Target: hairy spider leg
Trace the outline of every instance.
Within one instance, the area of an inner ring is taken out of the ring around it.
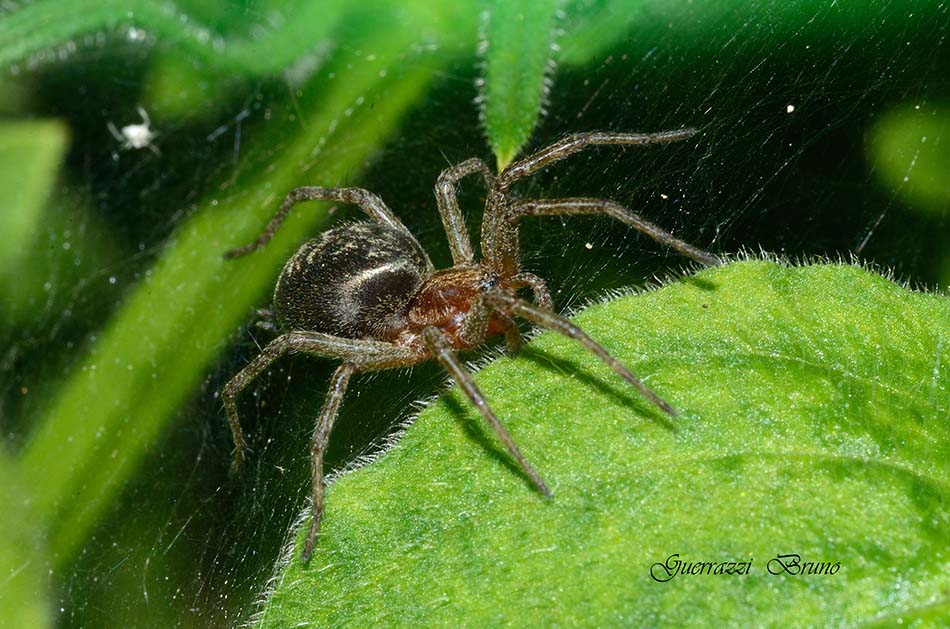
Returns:
[[[495,315],[496,320],[500,321],[504,327],[504,334],[506,341],[508,352],[513,355],[520,353],[523,343],[519,329],[513,318],[503,313],[496,312]]]
[[[328,391],[315,425],[311,445],[312,514],[310,526],[301,560],[306,562],[311,556],[320,527],[324,510],[324,482],[323,463],[331,432],[337,416],[351,376],[356,370],[356,365],[352,362],[345,362],[339,366],[331,377]]]
[[[435,194],[439,211],[455,265],[470,265],[474,263],[474,255],[464,219],[457,201],[456,186],[460,179],[475,173],[480,173],[484,179],[487,187],[490,191],[494,184],[494,176],[484,162],[477,158],[471,158],[455,166],[443,170],[439,176],[435,188]]]
[[[507,195],[510,186],[515,182],[588,147],[603,145],[637,145],[672,142],[688,138],[695,134],[698,130],[686,128],[679,130],[646,134],[598,132],[571,134],[531,155],[508,166],[496,178],[487,203],[482,224],[482,252],[490,266],[502,275],[513,275],[519,271],[517,223],[513,224],[510,214],[512,203]],[[705,264],[711,265],[719,264],[718,258],[672,237],[669,233],[626,211],[624,222],[646,233],[659,241]]]
[[[149,127],[151,126],[150,118],[146,110],[140,105],[136,109],[142,119],[142,125]]]
[[[434,358],[447,370],[482,416],[489,424],[499,439],[539,491],[546,497],[551,497],[550,491],[532,466],[524,456],[504,426],[493,413],[482,393],[475,383],[470,373],[458,358],[449,339],[441,331],[434,327],[426,327],[422,334],[427,347]]]
[[[520,352],[522,344],[521,334],[514,320],[505,313],[499,312],[487,304],[484,294],[480,294],[474,301],[466,315],[459,334],[459,339],[464,346],[473,347],[481,344],[488,336],[488,327],[492,319],[501,324],[509,352],[515,354]]]
[[[379,341],[347,339],[314,332],[299,331],[283,334],[267,344],[260,354],[229,381],[222,390],[222,398],[228,417],[234,444],[231,472],[236,473],[242,464],[247,445],[238,417],[236,399],[243,389],[268,368],[271,364],[290,351],[346,360],[371,360],[397,366],[412,364],[418,361],[418,354],[409,349],[389,343]]]
[[[328,392],[315,425],[311,446],[312,517],[308,534],[301,560],[307,561],[311,555],[319,532],[324,510],[324,457],[332,429],[334,425],[351,376],[355,373],[410,366],[426,358],[425,353],[409,348],[394,346],[396,349],[390,349],[373,356],[364,355],[344,361],[332,375]]]
[[[328,188],[313,186],[304,186],[293,189],[285,198],[273,217],[257,240],[244,246],[227,251],[223,256],[228,259],[239,257],[263,247],[272,239],[277,230],[297,203],[308,201],[336,201],[358,205],[368,216],[381,223],[396,228],[412,237],[410,232],[377,195],[362,188]]]
[[[588,147],[602,145],[637,145],[672,142],[686,139],[696,134],[699,130],[691,128],[683,128],[678,130],[650,133],[583,132],[568,135],[531,155],[509,165],[496,178],[496,186],[504,192],[517,180],[533,174],[546,166],[561,160]]]
[[[503,313],[517,316],[576,340],[595,355],[654,404],[669,415],[675,417],[676,413],[672,407],[644,384],[625,366],[582,330],[567,319],[551,311],[537,307],[517,297],[502,289],[495,289],[486,294],[486,300],[489,305]]]
[[[516,225],[512,228],[517,228],[517,223],[522,217],[534,216],[604,214],[622,222],[649,236],[656,241],[708,266],[715,266],[721,264],[721,259],[679,239],[650,221],[646,220],[617,203],[608,200],[591,198],[565,198],[560,199],[522,200],[513,202],[510,206],[509,220]]]
[[[530,288],[534,296],[535,303],[540,307],[547,310],[553,310],[553,303],[550,292],[544,280],[538,276],[527,272],[521,272],[513,277],[507,284],[511,287],[515,289],[526,287]]]
[[[127,143],[127,139],[123,136],[121,134],[112,121],[107,121],[107,128],[116,141],[120,142],[123,146]]]
[[[323,357],[340,358],[344,361],[331,378],[329,390],[315,425],[311,446],[312,514],[311,523],[302,558],[305,562],[312,553],[324,510],[324,483],[323,464],[326,447],[351,375],[356,372],[379,370],[410,366],[426,358],[425,354],[415,349],[377,341],[348,339],[312,332],[290,332],[279,337],[267,345],[259,356],[228,382],[222,393],[235,445],[232,473],[236,472],[242,463],[247,445],[239,422],[235,399],[240,392],[275,361],[289,351],[311,354]]]

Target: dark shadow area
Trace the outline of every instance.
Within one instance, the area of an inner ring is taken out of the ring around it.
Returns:
[[[612,372],[605,379],[580,366],[577,362],[554,355],[544,350],[529,346],[522,351],[521,356],[536,363],[551,372],[559,375],[568,374],[572,378],[581,382],[586,386],[630,409],[638,416],[646,418],[672,432],[678,432],[678,428],[673,421],[654,405],[648,401],[635,389]]]
[[[704,278],[699,277],[695,275],[688,275],[679,280],[689,285],[706,292],[713,293],[710,297],[714,297],[714,293],[717,288],[717,285]]]
[[[498,440],[494,433],[480,415],[475,419],[466,414],[466,410],[477,414],[472,405],[459,402],[454,395],[443,395],[441,399],[448,407],[450,412],[455,415],[455,421],[459,422],[475,447],[479,447],[489,454],[491,458],[505,467],[509,473],[521,479],[524,483],[527,490],[537,493],[537,489],[526,474]],[[499,416],[499,421],[506,426],[504,419]],[[543,470],[537,470],[543,479]],[[518,443],[517,439],[512,435],[513,440]]]

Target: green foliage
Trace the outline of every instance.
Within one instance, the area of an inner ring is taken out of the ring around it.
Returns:
[[[946,106],[918,105],[912,106],[906,105],[892,109],[879,118],[869,134],[866,146],[867,158],[874,170],[878,184],[902,202],[908,212],[938,220],[950,215],[950,179],[946,176],[950,169],[950,148],[943,138],[950,129],[950,110]],[[950,285],[950,232],[942,228],[939,233],[944,233],[944,241],[940,243],[943,259],[937,263],[942,285]]]
[[[5,237],[0,252],[0,333],[36,324],[36,312],[46,305],[63,306],[63,295],[49,290],[48,278],[56,277],[68,285],[115,262],[117,252],[113,238],[94,217],[85,218],[81,234],[74,227],[80,220],[85,199],[66,196],[57,192],[58,173],[68,145],[68,130],[59,120],[8,122],[0,126],[0,206],[0,233]]]
[[[541,112],[548,90],[548,75],[552,70],[559,0],[537,0],[517,1],[495,0],[488,11],[486,30],[480,45],[485,47],[484,71],[481,100],[483,120],[499,171],[509,164],[529,139]]]
[[[950,109],[928,105],[923,108],[909,106],[888,112],[877,121],[868,141],[868,155],[882,183],[912,208],[925,213],[950,213],[950,181],[946,175],[950,170],[950,146],[940,140],[950,129]]]
[[[283,21],[280,29],[274,29],[251,38],[225,38],[212,27],[198,23],[176,3],[167,1],[133,0],[54,0],[46,2],[34,2],[3,15],[0,21],[0,66],[7,66],[35,56],[53,55],[62,45],[67,50],[76,50],[83,36],[105,30],[114,31],[129,29],[129,38],[133,40],[148,33],[161,39],[175,42],[183,54],[220,69],[243,74],[266,74],[278,72],[296,60],[316,42],[329,36],[333,28],[346,13],[345,3],[337,1],[316,3],[299,0],[291,10],[295,19]]]
[[[48,568],[42,558],[46,555],[41,540],[42,532],[36,525],[29,508],[29,492],[16,474],[16,469],[6,452],[0,451],[0,502],[3,506],[3,515],[0,519],[0,620],[4,626],[41,629],[51,625],[51,611],[47,597],[48,582],[47,578]]]
[[[59,169],[67,141],[67,129],[57,121],[17,122],[0,124],[0,162],[5,166],[0,171],[0,230],[4,237],[6,246],[0,247],[0,276],[6,282],[12,282],[28,263],[32,245],[40,231],[44,205]]]
[[[555,493],[544,501],[515,468],[456,388],[420,415],[395,447],[372,465],[342,477],[330,488],[322,536],[309,566],[299,563],[301,539],[261,617],[263,626],[449,624],[462,617],[471,625],[564,625],[729,624],[806,625],[950,619],[950,506],[950,299],[914,292],[857,267],[826,265],[791,268],[768,262],[741,262],[689,277],[655,291],[588,308],[575,320],[681,411],[671,423],[573,342],[545,333],[519,358],[501,358],[477,374],[477,382]],[[663,584],[650,579],[651,565],[677,553],[683,561],[753,562],[749,575],[680,575]],[[835,575],[771,575],[769,560],[786,553],[798,553],[803,561],[841,563]]]

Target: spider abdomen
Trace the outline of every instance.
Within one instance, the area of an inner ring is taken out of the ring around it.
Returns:
[[[306,330],[347,338],[385,340],[388,332],[403,322],[408,302],[432,271],[431,264],[419,245],[408,233],[380,223],[352,223],[327,231],[302,246],[287,262],[275,286],[274,307],[278,325],[285,330]]]

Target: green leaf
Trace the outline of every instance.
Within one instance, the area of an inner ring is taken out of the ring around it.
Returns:
[[[443,6],[415,0],[396,5],[384,1],[370,0],[358,4],[341,0],[298,0],[267,2],[255,7],[259,20],[231,19],[224,22],[240,22],[250,34],[222,33],[187,10],[214,9],[201,1],[184,8],[166,0],[48,0],[24,4],[12,10],[0,9],[0,68],[23,62],[29,64],[60,59],[95,40],[89,36],[110,32],[140,42],[148,37],[164,43],[188,59],[228,73],[240,75],[272,75],[309,56],[323,56],[320,47],[327,45],[349,45],[342,36],[335,38],[343,22],[370,23],[380,16],[387,16],[394,32],[411,25],[417,37],[425,39],[446,30],[465,31],[474,17],[474,3],[469,0]],[[468,43],[469,37],[448,37],[440,44],[454,50],[459,42]],[[228,15],[235,15],[234,7],[225,7]]]
[[[500,171],[516,156],[529,139],[540,115],[548,92],[549,75],[552,70],[559,0],[521,1],[494,0],[490,7],[481,45],[484,49],[484,75],[481,80],[482,93],[480,97],[483,123]]]
[[[260,616],[262,626],[419,625],[449,625],[461,618],[471,625],[587,626],[709,624],[819,625],[912,620],[941,624],[950,617],[950,299],[914,292],[861,268],[845,265],[789,266],[752,260],[705,271],[654,291],[587,308],[575,320],[680,411],[671,422],[574,342],[546,333],[530,344],[522,357],[499,359],[476,376],[493,407],[554,492],[547,501],[532,488],[456,388],[423,413],[394,446],[375,463],[340,478],[330,487],[321,539],[309,566],[298,560],[304,531]],[[650,578],[651,566],[677,553],[686,562],[751,562],[748,575],[687,574],[662,583]],[[770,575],[770,559],[793,552],[806,561],[840,565],[835,574]]]
[[[43,557],[40,530],[30,515],[28,495],[15,473],[15,468],[5,452],[0,451],[0,502],[3,506],[3,515],[0,519],[0,617],[4,626],[38,628],[51,626],[51,611],[47,595],[48,568],[39,558]]]
[[[946,175],[950,170],[950,110],[942,107],[927,106],[923,108],[909,106],[893,110],[883,115],[875,124],[869,136],[867,152],[881,183],[911,207],[925,213],[942,214],[950,213],[950,181]]]
[[[0,11],[0,68],[27,60],[56,59],[60,48],[65,52],[75,51],[85,35],[106,31],[118,32],[122,29],[130,40],[137,41],[149,35],[174,44],[177,50],[191,58],[228,71],[243,74],[273,74],[308,52],[332,31],[349,10],[346,3],[337,0],[317,3],[301,0],[286,8],[275,29],[264,19],[254,37],[222,37],[185,13],[174,2],[143,0],[52,0],[29,3],[12,11]]]
[[[0,163],[4,164],[0,172],[0,232],[5,240],[0,248],[0,274],[7,282],[20,273],[20,265],[25,263],[40,226],[44,207],[56,177],[67,145],[68,131],[58,120],[16,122],[0,124]]]

